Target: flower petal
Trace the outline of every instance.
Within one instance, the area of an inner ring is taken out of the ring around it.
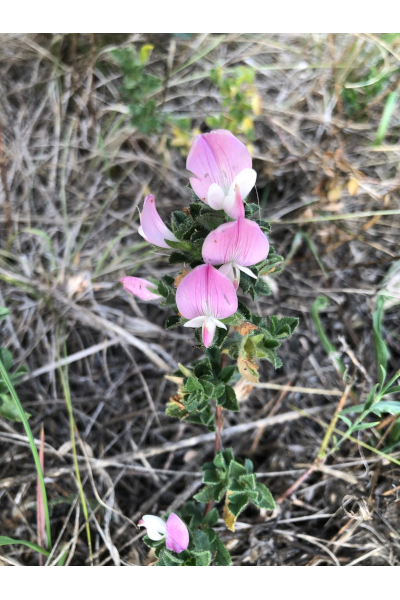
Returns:
[[[157,294],[152,291],[157,289],[153,283],[147,280],[141,278],[135,277],[126,276],[119,281],[124,285],[124,289],[130,292],[139,298],[144,301],[156,300],[162,297],[158,294]]]
[[[166,524],[166,546],[168,550],[171,550],[177,553],[181,553],[182,551],[186,550],[189,544],[189,533],[187,528],[185,524],[175,513],[171,513],[168,518]]]
[[[157,516],[151,515],[144,515],[140,521],[138,522],[138,526],[144,526],[147,530],[147,534],[150,539],[154,541],[158,541],[167,535],[167,524],[164,520]]]
[[[227,195],[231,184],[237,175],[244,169],[251,169],[252,163],[251,155],[245,145],[230,132],[226,130],[216,130],[209,133],[197,135],[194,139],[187,160],[186,167],[195,175],[190,180],[193,190],[200,199],[207,202],[207,194],[211,183],[217,183]]]
[[[169,247],[165,240],[174,241],[178,241],[174,234],[167,228],[157,211],[155,204],[155,200],[153,195],[148,195],[145,199],[143,209],[141,216],[141,225],[138,231],[144,238],[147,241],[156,246],[164,248],[169,248]]]
[[[237,184],[239,187],[242,199],[246,198],[255,185],[257,175],[256,171],[250,168],[251,169],[243,169],[235,178],[232,184],[232,188],[234,191]]]
[[[268,256],[269,248],[269,242],[256,222],[241,218],[236,221],[222,224],[205,238],[202,249],[202,255],[205,262],[214,265],[223,265],[232,262],[239,266],[251,266],[259,262]]]
[[[203,316],[198,316],[200,317],[196,317],[188,321],[184,324],[184,327],[196,327],[194,328],[200,327],[202,326],[207,317]]]
[[[223,208],[225,198],[225,194],[221,187],[217,183],[212,183],[208,190],[207,197],[207,203],[212,209],[219,210]]]
[[[182,280],[177,289],[176,298],[178,309],[182,316],[190,320],[196,317],[210,316],[221,319],[231,316],[237,309],[237,299],[235,290],[231,281],[222,273],[218,271],[208,263],[197,267],[192,271]]]
[[[224,200],[223,204],[223,208],[231,218],[235,219],[244,218],[245,214],[244,205],[238,182],[237,184],[236,182],[233,194],[233,197],[230,193]]]
[[[213,340],[216,328],[216,324],[215,321],[211,318],[209,317],[204,320],[202,327],[202,338],[204,346],[207,348],[210,346]]]
[[[249,276],[253,278],[257,279],[257,277],[249,268],[239,265],[235,265],[239,270],[245,273]]]

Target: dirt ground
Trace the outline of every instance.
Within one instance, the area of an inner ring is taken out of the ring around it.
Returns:
[[[247,508],[232,534],[221,521],[217,530],[230,550],[235,565],[399,565],[400,553],[400,440],[392,438],[397,416],[385,415],[376,427],[357,432],[317,466],[315,461],[328,425],[350,380],[353,386],[346,405],[362,403],[378,378],[373,341],[372,317],[380,290],[391,289],[395,298],[384,314],[383,335],[389,349],[388,378],[400,367],[400,292],[399,109],[395,108],[383,140],[376,139],[388,97],[399,88],[400,40],[376,34],[327,35],[223,34],[198,35],[13,34],[0,36],[0,304],[11,311],[1,326],[1,344],[13,352],[15,367],[25,363],[29,371],[17,389],[36,439],[45,430],[45,472],[56,558],[68,543],[68,564],[147,565],[151,558],[134,523],[145,513],[159,514],[179,507],[201,487],[200,465],[213,455],[213,436],[199,426],[180,423],[164,415],[165,405],[175,388],[163,374],[200,356],[190,329],[163,330],[166,312],[155,305],[135,301],[117,281],[126,274],[158,277],[176,272],[138,236],[138,210],[146,193],[154,193],[163,217],[190,202],[184,152],[170,145],[169,130],[149,136],[133,126],[121,93],[121,73],[109,53],[115,46],[154,44],[149,69],[166,82],[155,98],[161,112],[190,119],[191,127],[206,131],[205,116],[220,111],[220,98],[208,76],[215,63],[228,70],[240,65],[254,68],[262,109],[256,119],[252,153],[263,217],[272,223],[271,243],[286,259],[285,269],[272,288],[273,294],[253,302],[254,313],[300,317],[299,329],[281,348],[282,369],[262,362],[260,381],[267,387],[254,388],[241,405],[241,412],[225,416],[223,444],[253,461],[260,479],[281,502],[273,515]],[[36,542],[36,472],[22,424],[0,418],[0,534]],[[90,558],[73,459],[66,397],[71,399],[77,436],[77,458],[88,508],[93,547]],[[0,548],[0,565],[38,565],[37,553],[19,545]],[[319,316],[327,336],[339,353],[328,357],[309,311],[320,294],[330,300]],[[335,368],[338,355],[347,369],[343,378]],[[67,383],[60,378],[60,364],[68,363]],[[335,428],[346,431],[340,419]]]

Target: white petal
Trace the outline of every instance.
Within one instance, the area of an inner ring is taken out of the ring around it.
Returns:
[[[230,187],[229,196],[235,197],[235,185],[238,183],[242,199],[245,199],[255,185],[257,175],[255,170],[251,169],[243,169],[235,178]]]
[[[145,526],[147,530],[147,534],[150,539],[154,541],[158,541],[165,537],[166,533],[166,524],[164,520],[159,517],[152,515],[144,515],[137,525],[141,526]]]
[[[235,263],[235,267],[248,275],[253,278],[257,279],[257,276],[248,268],[241,265],[239,265]]]
[[[223,265],[219,268],[219,271],[225,275],[226,275],[233,283],[235,278],[234,274],[232,261]]]
[[[207,204],[212,208],[216,210],[220,210],[223,204],[225,196],[224,192],[220,186],[216,183],[212,183],[209,188],[207,196]]]
[[[225,329],[227,329],[226,325],[214,317],[209,317],[210,320],[218,327]]]
[[[190,320],[184,324],[184,327],[192,327],[196,328],[202,326],[204,322],[207,318],[206,316],[199,316]]]

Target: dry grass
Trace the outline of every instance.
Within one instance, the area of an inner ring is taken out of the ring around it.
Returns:
[[[322,348],[309,314],[312,302],[321,292],[331,300],[322,322],[355,381],[354,388],[360,400],[377,380],[371,324],[375,298],[392,264],[398,266],[400,234],[399,117],[395,114],[383,146],[373,145],[387,95],[399,85],[400,41],[387,43],[369,34],[337,35],[201,34],[186,40],[165,35],[18,35],[0,37],[0,118],[6,185],[0,185],[0,304],[12,310],[2,329],[2,344],[12,349],[16,364],[27,364],[30,373],[18,391],[37,439],[43,423],[46,435],[45,464],[56,558],[67,543],[70,564],[89,564],[89,556],[71,453],[68,416],[58,369],[66,363],[78,436],[78,458],[89,510],[94,564],[146,564],[146,550],[132,522],[144,513],[178,509],[200,485],[199,465],[213,452],[213,436],[192,425],[175,423],[163,413],[171,387],[162,373],[198,356],[189,331],[163,331],[165,313],[153,305],[137,304],[116,282],[125,274],[172,274],[161,255],[152,254],[137,234],[139,205],[147,189],[154,193],[164,214],[189,202],[184,157],[167,147],[165,137],[149,138],[133,130],[119,95],[120,77],[107,52],[114,45],[154,43],[151,69],[165,76],[167,64],[171,65],[165,88],[156,98],[164,111],[191,117],[194,126],[203,126],[205,116],[218,109],[218,99],[207,75],[218,60],[225,69],[242,63],[255,68],[264,109],[256,122],[255,167],[259,173],[258,192],[265,217],[273,221],[272,243],[280,254],[292,255],[273,295],[256,302],[259,313],[300,316],[300,328],[282,350],[285,366],[276,373],[271,366],[262,366],[262,380],[287,389],[254,389],[239,413],[225,417],[225,439],[241,456],[249,456],[277,499],[312,465],[345,385]],[[237,565],[399,565],[399,466],[389,460],[399,455],[399,446],[383,458],[353,442],[347,442],[297,488],[272,517],[247,509],[234,535],[226,530],[222,535]],[[35,529],[36,475],[21,426],[0,419],[0,470],[1,534],[37,541]],[[369,78],[373,65],[389,82],[359,109],[343,98],[343,87]],[[398,308],[394,307],[385,316],[385,336],[391,352],[390,373],[399,367],[400,339]],[[3,564],[37,564],[37,557],[27,549],[1,548]],[[292,246],[300,229],[314,240],[325,274],[304,240]],[[359,441],[376,446],[377,431],[359,432]],[[351,196],[346,186],[351,177],[359,180],[358,192]],[[317,388],[315,394],[301,388]]]

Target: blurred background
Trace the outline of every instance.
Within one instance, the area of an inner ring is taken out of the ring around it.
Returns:
[[[185,161],[194,134],[217,128],[229,129],[249,147],[258,178],[252,197],[272,226],[271,244],[285,258],[282,276],[266,278],[272,294],[255,302],[255,313],[300,317],[300,327],[282,349],[283,368],[262,362],[261,381],[278,389],[256,388],[243,394],[241,413],[227,415],[224,426],[248,425],[243,434],[228,439],[239,456],[248,456],[276,498],[284,497],[274,518],[248,508],[234,534],[220,526],[236,565],[399,564],[399,519],[400,429],[397,412],[382,415],[377,425],[357,432],[286,499],[286,492],[314,461],[346,381],[353,380],[354,404],[363,401],[379,377],[374,341],[373,319],[378,309],[383,324],[379,331],[388,351],[387,374],[392,377],[400,363],[400,207],[399,138],[400,34],[178,34],[1,34],[0,40],[0,304],[11,311],[1,325],[1,343],[14,355],[14,368],[27,367],[18,391],[36,438],[45,430],[45,470],[54,537],[61,545],[74,540],[68,551],[68,564],[148,564],[152,559],[132,524],[144,513],[160,514],[180,507],[202,485],[199,467],[213,452],[213,440],[187,442],[207,432],[191,424],[178,423],[164,415],[165,403],[176,388],[164,379],[165,372],[200,356],[191,331],[163,329],[167,313],[155,305],[138,302],[117,283],[125,274],[156,278],[177,272],[138,235],[139,213],[145,194],[154,193],[160,214],[168,220],[170,212],[188,205],[191,198]],[[21,424],[0,417],[0,519],[2,535],[36,540],[36,474]],[[37,556],[27,548],[0,548],[2,564],[36,564]],[[84,495],[94,544],[90,558],[79,492]],[[71,424],[76,433],[81,482],[75,478],[70,438]],[[318,391],[281,390],[284,385]]]

